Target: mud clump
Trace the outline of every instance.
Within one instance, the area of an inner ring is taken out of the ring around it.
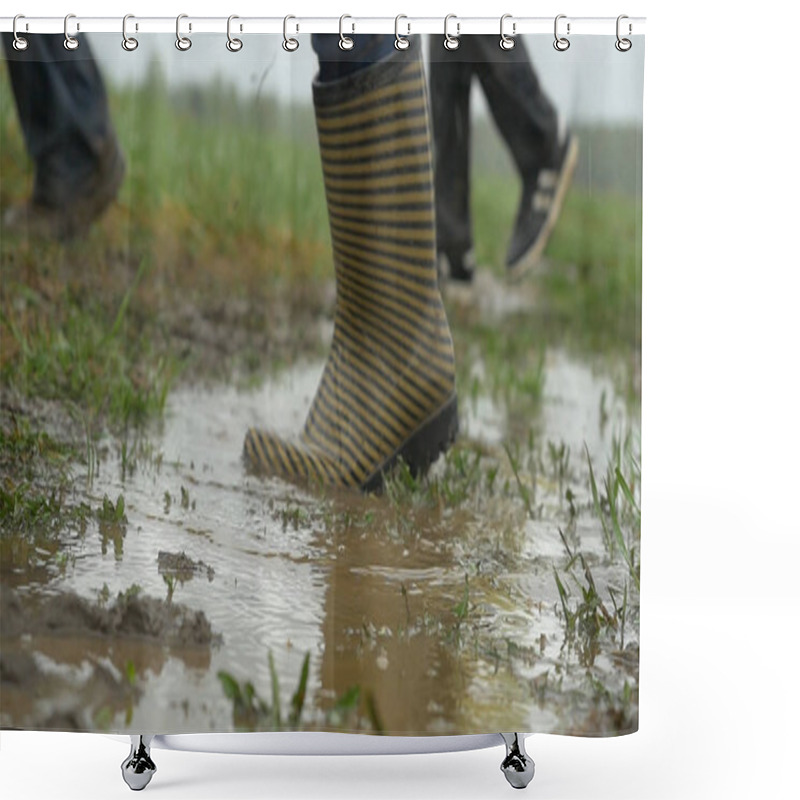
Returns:
[[[66,592],[59,595],[23,603],[17,592],[4,587],[0,593],[0,613],[2,638],[16,638],[22,635],[77,636],[89,635],[157,639],[160,644],[187,646],[208,646],[218,641],[204,613],[135,592],[120,593],[112,604],[94,603],[71,592]]]
[[[188,556],[182,551],[177,554],[159,550],[158,557],[158,573],[185,582],[193,578],[195,574],[205,575],[209,582],[213,581],[215,574],[214,569],[201,560],[195,561]]]
[[[20,727],[44,730],[107,730],[129,725],[134,708],[145,690],[146,674],[157,672],[169,654],[209,659],[209,648],[222,640],[214,634],[204,613],[140,594],[135,587],[111,600],[102,597],[93,602],[68,591],[54,596],[30,595],[0,584],[0,727]]]

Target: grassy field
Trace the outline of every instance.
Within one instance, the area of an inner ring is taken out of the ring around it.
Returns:
[[[85,239],[66,245],[3,236],[0,246],[0,375],[3,387],[2,421],[6,437],[23,427],[36,433],[44,424],[48,435],[85,454],[102,432],[122,433],[162,414],[169,388],[180,380],[256,382],[266,373],[304,354],[323,352],[314,322],[331,314],[330,240],[319,160],[310,109],[283,109],[269,98],[245,103],[222,85],[168,96],[157,67],[140,88],[111,91],[111,108],[129,168],[119,201]],[[483,324],[454,308],[450,312],[461,364],[475,348],[498,372],[490,377],[493,390],[535,387],[541,380],[541,353],[554,344],[636,360],[640,347],[641,252],[639,248],[640,206],[618,186],[599,194],[585,178],[570,193],[547,252],[548,268],[537,279],[541,301],[521,326],[515,315]],[[479,159],[474,169],[473,210],[478,261],[499,274],[518,199],[517,182],[494,133],[482,122],[475,136],[484,152],[494,137],[494,158]],[[29,193],[32,179],[7,77],[0,72],[0,207],[23,201]],[[581,132],[584,151],[599,149],[607,162],[614,137],[602,130]],[[623,130],[615,158],[622,164],[631,135]],[[461,392],[475,392],[474,379],[461,371]],[[20,474],[12,456],[5,455],[7,480]],[[627,390],[635,397],[639,389],[634,375]],[[514,353],[524,358],[523,369],[513,360]]]
[[[319,158],[310,108],[283,108],[270,98],[244,102],[222,85],[169,95],[156,68],[143,86],[110,91],[112,113],[128,163],[127,177],[118,201],[85,239],[64,245],[0,234],[0,577],[4,580],[45,567],[70,568],[59,541],[95,525],[111,531],[127,522],[124,495],[87,502],[74,475],[91,477],[104,459],[125,465],[149,451],[140,433],[163,416],[171,391],[196,385],[252,387],[300,360],[324,359],[333,305],[330,239]],[[592,702],[607,715],[586,725],[614,729],[616,713],[633,719],[638,677],[611,689],[588,673],[601,649],[622,651],[638,620],[639,543],[639,443],[625,439],[611,464],[592,464],[591,455],[566,450],[562,442],[536,439],[531,426],[547,380],[546,355],[562,349],[604,365],[636,418],[640,394],[641,296],[640,206],[636,165],[626,159],[641,133],[627,130],[580,129],[582,160],[540,272],[520,291],[535,293],[535,305],[483,318],[470,305],[446,300],[456,348],[460,404],[491,396],[506,412],[508,445],[489,451],[470,441],[458,443],[428,478],[417,480],[401,469],[389,480],[383,499],[364,498],[342,509],[276,506],[285,527],[320,523],[333,537],[375,528],[381,544],[401,545],[409,526],[447,531],[446,545],[463,559],[464,578],[445,633],[472,651],[495,654],[499,642],[470,622],[478,604],[501,594],[479,567],[522,545],[509,532],[542,524],[542,485],[563,528],[561,560],[548,579],[558,594],[565,649],[586,672]],[[493,129],[481,122],[476,127],[476,147],[495,155],[475,160],[472,202],[478,263],[503,287],[503,261],[518,202],[518,183]],[[0,64],[0,209],[25,200],[33,179],[8,82]],[[278,715],[275,682],[249,696],[244,676],[224,672],[218,677],[235,719]],[[458,542],[464,519],[479,519],[490,508],[503,510],[502,548],[478,526]],[[588,520],[602,529],[604,558],[581,552],[577,529]],[[534,649],[509,645],[503,660],[524,665],[537,659]],[[288,710],[300,717],[308,663],[292,681],[299,689]],[[407,626],[438,636],[427,615],[414,620],[404,592]],[[536,693],[557,705],[569,694],[553,685],[536,683]],[[621,576],[610,595],[596,576],[614,567]],[[331,713],[350,713],[358,698],[344,692]],[[123,534],[102,534],[120,550]],[[499,577],[514,570],[499,560]]]
[[[0,372],[5,386],[27,396],[58,398],[81,407],[87,416],[114,425],[135,424],[161,410],[169,383],[191,366],[192,348],[186,349],[174,329],[189,307],[211,323],[230,322],[266,337],[260,350],[247,343],[210,363],[218,378],[260,370],[293,354],[274,351],[286,337],[286,318],[272,318],[286,299],[317,314],[324,310],[319,284],[331,278],[328,225],[317,150],[308,109],[283,111],[270,99],[247,105],[220,86],[203,94],[184,92],[168,98],[156,69],[140,89],[112,92],[111,105],[128,163],[128,176],[118,203],[87,239],[67,246],[4,238],[0,263],[2,279]],[[641,252],[638,248],[641,207],[618,190],[596,194],[590,186],[577,185],[570,194],[547,253],[554,267],[541,276],[542,312],[531,320],[537,343],[567,341],[591,352],[639,350],[640,341]],[[475,167],[473,203],[478,261],[501,274],[504,252],[516,208],[518,188],[503,156]],[[8,81],[0,77],[0,206],[22,201],[30,191],[31,171],[17,123]],[[600,135],[588,131],[582,136],[587,145]],[[292,322],[303,323],[304,314],[292,315]]]

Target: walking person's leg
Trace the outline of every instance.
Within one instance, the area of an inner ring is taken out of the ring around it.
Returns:
[[[472,37],[463,37],[457,51],[446,51],[442,46],[440,38],[431,36],[429,40],[429,73],[432,127],[434,142],[434,167],[436,206],[437,246],[440,276],[445,279],[467,282],[472,280],[475,268],[470,201],[470,94],[472,78],[474,74]]]
[[[13,35],[4,32],[3,41],[11,84],[26,145],[34,164],[35,175],[32,196],[24,205],[8,208],[2,222],[8,230],[66,238],[84,231],[115,198],[124,176],[125,166],[110,117],[105,88],[89,43],[85,37],[80,37],[80,48],[67,52],[63,46],[64,36],[43,34],[28,35],[29,48],[19,52],[12,47]]]
[[[373,489],[381,485],[384,472],[402,457],[414,473],[422,472],[454,439],[458,426],[453,345],[438,286],[435,244],[434,197],[426,84],[417,39],[408,51],[395,51],[392,37],[356,37],[355,49],[347,53],[338,49],[338,36],[314,36],[314,46],[320,57],[320,72],[312,87],[331,231],[336,282],[336,304],[331,352],[298,442],[289,442],[267,431],[250,429],[245,437],[245,455],[252,466],[269,473],[321,483]]]
[[[566,130],[560,130],[557,112],[543,90],[534,70],[523,40],[518,38],[513,49],[506,51],[500,50],[495,36],[475,36],[470,38],[474,51],[475,70],[484,92],[493,118],[513,157],[522,181],[522,195],[513,233],[507,254],[506,265],[511,274],[520,274],[534,265],[541,255],[557,218],[577,161],[577,138]]]

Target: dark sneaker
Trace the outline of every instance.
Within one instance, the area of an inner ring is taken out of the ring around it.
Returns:
[[[468,284],[474,280],[476,265],[474,253],[471,249],[464,253],[460,254],[443,250],[438,252],[437,256],[439,281],[441,285],[448,281],[458,282]]]
[[[83,185],[75,189],[68,205],[52,205],[30,200],[26,204],[9,207],[1,219],[5,232],[39,238],[54,239],[65,241],[86,233],[94,221],[99,218],[116,198],[125,175],[125,161],[116,139],[112,137],[108,141],[96,171]]]
[[[567,131],[561,151],[558,165],[552,168],[541,169],[534,180],[523,186],[522,198],[506,260],[508,275],[515,279],[530,271],[540,259],[560,212],[564,197],[572,179],[578,156],[578,142],[576,136]]]

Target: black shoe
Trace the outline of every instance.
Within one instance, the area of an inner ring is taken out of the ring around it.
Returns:
[[[458,282],[468,284],[473,281],[476,267],[474,252],[470,249],[464,253],[456,253],[452,251],[440,250],[437,255],[437,264],[440,286],[447,281]]]
[[[559,215],[565,194],[571,182],[578,156],[578,139],[567,130],[557,166],[540,170],[533,180],[523,185],[522,198],[506,260],[508,275],[513,278],[518,278],[533,268],[541,257]]]

